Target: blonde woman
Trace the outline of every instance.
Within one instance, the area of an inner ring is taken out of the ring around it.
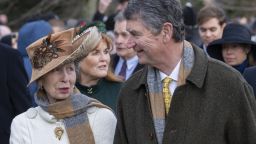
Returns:
[[[76,84],[77,87],[81,92],[82,93],[87,95],[98,100],[104,104],[108,106],[114,110],[116,110],[116,103],[118,98],[118,94],[120,89],[122,85],[122,79],[114,75],[112,71],[109,66],[110,64],[110,53],[113,47],[113,45],[111,39],[105,34],[103,33],[101,34],[102,38],[101,40],[96,47],[90,49],[90,50],[87,56],[86,56],[80,61],[79,66],[79,76],[78,81]],[[102,27],[98,29],[103,29]]]

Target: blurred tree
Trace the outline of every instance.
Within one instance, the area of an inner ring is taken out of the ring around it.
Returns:
[[[245,17],[249,18],[254,17],[256,16],[256,0],[181,0],[181,1],[183,5],[187,2],[191,2],[195,9],[197,11],[205,5],[217,5],[217,6],[222,8],[226,11],[227,15],[230,19],[232,19],[236,17]]]
[[[248,16],[246,17],[255,16],[256,14],[256,0],[215,0],[218,5],[226,10],[230,16],[230,17],[239,16]]]
[[[58,15],[61,19],[66,20],[71,18],[87,20],[88,22],[92,17],[97,7],[97,0],[0,0],[0,12],[8,15],[9,20],[9,24],[12,29],[16,30],[26,21],[36,15],[40,15],[52,12]],[[230,17],[239,16],[255,16],[256,12],[256,0],[181,0],[182,4],[184,4],[187,2],[191,2],[194,6],[196,11],[202,7],[206,3],[204,2],[215,4],[225,9]],[[113,0],[113,4],[117,1]],[[111,8],[114,9],[114,7]]]
[[[50,12],[54,13],[60,17],[61,19],[66,20],[71,18],[87,20],[90,20],[96,9],[96,0],[0,0],[0,13],[3,13],[8,15],[9,21],[9,25],[12,29],[16,30],[29,19],[34,18],[38,16],[41,16]]]

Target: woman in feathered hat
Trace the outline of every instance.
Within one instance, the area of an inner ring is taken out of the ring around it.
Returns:
[[[214,41],[208,45],[207,51],[209,55],[210,56],[216,59],[220,60],[233,67],[241,73],[248,67],[254,65],[255,65],[256,46],[255,42],[251,41],[251,36],[250,31],[244,26],[239,24],[233,23],[229,23],[231,24],[227,24],[225,28],[223,33],[222,38]]]
[[[35,97],[35,100],[39,107],[32,108],[14,118],[11,128],[10,144],[24,143],[29,144],[51,144],[55,143],[68,144],[112,144],[113,140],[116,122],[116,119],[112,111],[106,106],[96,100],[79,93],[75,86],[77,68],[76,63],[101,41],[101,36],[96,27],[93,27],[81,32],[77,35],[75,29],[71,29],[44,37],[31,44],[27,49],[32,65],[32,75],[30,83],[35,82],[38,84],[39,88]]]

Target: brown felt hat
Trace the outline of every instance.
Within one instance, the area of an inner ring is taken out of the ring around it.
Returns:
[[[87,55],[91,50],[95,48],[102,38],[101,35],[96,27],[91,27],[77,35],[77,29],[73,28],[46,36],[36,41],[30,45],[26,49],[30,59],[32,66],[32,75],[29,84],[37,80],[44,75],[59,66],[65,63],[74,61],[78,60]]]

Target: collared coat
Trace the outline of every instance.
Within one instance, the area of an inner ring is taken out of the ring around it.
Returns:
[[[11,128],[10,144],[69,144],[67,132],[65,128],[63,119],[58,120],[52,115],[45,111],[41,107],[37,106],[39,107],[31,108],[27,111],[15,117],[12,123]],[[92,130],[95,142],[95,144],[113,144],[114,134],[115,129],[116,125],[116,118],[111,110],[104,108],[91,107],[87,111],[88,118],[89,120],[90,126]],[[54,131],[56,127],[60,127],[64,130],[63,134],[60,139],[57,138]]]
[[[241,74],[225,64],[208,57],[204,52],[197,47],[193,46],[195,56],[194,65],[191,72],[186,79],[186,84],[176,88],[173,95],[170,110],[166,119],[166,124],[162,144],[256,144],[256,103],[251,88],[241,75]],[[126,82],[121,90],[117,108],[117,115],[118,121],[114,143],[117,144],[157,144],[156,134],[154,128],[153,119],[150,106],[147,82],[147,67],[134,75]]]

